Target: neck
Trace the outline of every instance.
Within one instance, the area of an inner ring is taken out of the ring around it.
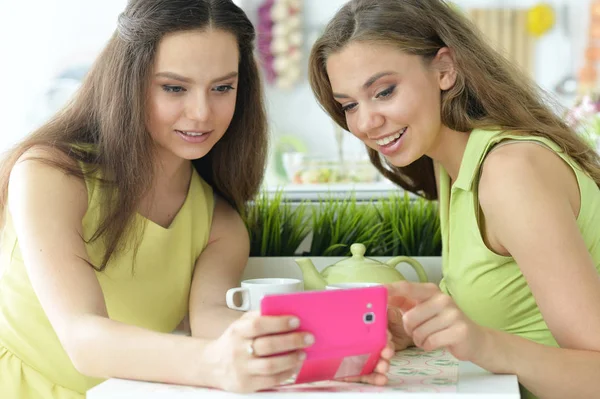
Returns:
[[[183,159],[169,153],[167,156],[157,156],[154,174],[154,180],[155,190],[173,192],[187,191],[191,177],[192,169],[191,161]]]
[[[462,160],[469,137],[469,133],[456,131],[444,126],[440,133],[439,138],[433,147],[426,155],[443,166],[453,182],[458,176]]]

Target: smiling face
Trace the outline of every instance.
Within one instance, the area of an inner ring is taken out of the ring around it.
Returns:
[[[158,46],[148,88],[147,128],[158,149],[163,162],[168,159],[183,160],[197,159],[205,156],[223,136],[228,128],[235,111],[239,56],[237,41],[232,34],[217,30],[187,31],[171,33],[163,37]]]
[[[439,67],[450,59],[448,49],[442,49],[430,65],[426,65],[421,57],[406,54],[391,46],[375,43],[352,42],[339,51],[328,56],[326,67],[334,97],[344,111],[349,130],[369,147],[383,154],[392,165],[401,167],[409,164],[434,150],[443,126],[441,122],[441,91],[450,88],[454,83],[453,72],[443,72]]]

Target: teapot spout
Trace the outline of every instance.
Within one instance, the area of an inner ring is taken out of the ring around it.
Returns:
[[[304,285],[304,290],[322,290],[326,288],[327,283],[323,277],[319,273],[311,260],[307,258],[299,258],[294,260],[300,268],[303,275]]]

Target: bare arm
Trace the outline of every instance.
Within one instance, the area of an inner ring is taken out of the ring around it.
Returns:
[[[388,299],[388,310],[387,314],[388,318],[388,329],[392,336],[392,341],[397,351],[402,350],[415,345],[412,335],[407,333],[405,327],[403,319],[403,307],[405,311],[406,299],[390,296]],[[439,200],[440,193],[440,166],[438,162],[433,161],[434,175]]]
[[[214,338],[218,336],[234,321],[244,313],[229,309],[226,305],[225,297],[228,289],[238,286],[249,255],[249,237],[245,226],[239,214],[222,199],[217,199],[214,212],[209,241],[207,246],[198,259],[195,268],[190,297],[190,322],[192,335],[207,338]]]
[[[209,370],[202,370],[205,341],[198,339],[158,333],[117,322],[109,319],[102,292],[94,271],[86,262],[88,258],[82,236],[82,220],[87,208],[87,195],[84,183],[79,179],[65,175],[62,171],[35,160],[22,160],[13,168],[9,185],[9,208],[18,237],[26,268],[33,287],[48,318],[63,346],[74,365],[81,373],[98,378],[115,377],[196,385],[212,385],[208,376]],[[62,156],[43,150],[31,150],[28,155],[47,157]]]
[[[595,397],[600,391],[600,352],[600,278],[577,225],[576,220],[579,209],[579,195],[576,179],[570,168],[554,154],[539,146],[519,144],[502,147],[491,154],[485,161],[479,189],[481,204],[490,233],[489,240],[493,249],[500,253],[506,252],[515,258],[530,287],[547,324],[561,348],[548,347],[522,338],[497,331],[489,331],[486,341],[475,362],[494,372],[517,374],[520,382],[540,398]]]

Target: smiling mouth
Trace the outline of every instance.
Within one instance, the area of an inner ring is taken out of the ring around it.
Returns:
[[[388,146],[394,143],[406,132],[407,128],[406,126],[405,128],[394,134],[375,141],[376,144],[382,147]]]
[[[211,132],[204,132],[188,131],[174,130],[178,133],[191,137],[199,137]]]

